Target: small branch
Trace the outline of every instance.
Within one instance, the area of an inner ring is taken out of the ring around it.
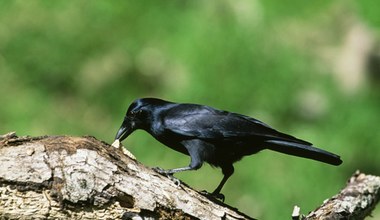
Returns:
[[[376,176],[368,175],[361,173],[358,170],[349,180],[346,187],[339,192],[340,193],[327,200],[319,207],[313,211],[309,213],[306,217],[298,217],[298,219],[308,220],[331,219],[356,219],[354,220],[362,219],[370,215],[373,210],[380,199],[380,177]]]

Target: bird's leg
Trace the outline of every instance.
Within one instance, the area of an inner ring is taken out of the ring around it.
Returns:
[[[178,187],[180,184],[180,180],[174,177],[173,174],[179,172],[191,170],[195,170],[200,168],[202,165],[201,163],[197,161],[192,159],[190,165],[186,167],[177,168],[166,170],[163,169],[158,167],[152,169],[159,173],[165,175],[174,182]]]
[[[230,164],[222,167],[222,171],[224,175],[223,179],[221,181],[218,186],[211,194],[211,196],[212,196],[223,201],[224,203],[225,198],[226,197],[222,194],[220,192],[224,185],[228,179],[233,173],[234,172],[234,168],[233,168],[232,164]]]
[[[178,186],[180,186],[180,180],[174,177],[173,174],[179,172],[190,170],[192,170],[195,168],[192,168],[189,166],[186,167],[178,168],[166,170],[163,169],[158,167],[153,168],[153,170],[161,174],[163,174],[165,175],[171,180]]]
[[[202,165],[202,163],[198,158],[192,157],[191,158],[191,162],[189,166],[178,168],[171,169],[165,170],[161,168],[157,167],[152,169],[161,174],[172,175],[175,173],[184,171],[195,170],[199,169]]]
[[[217,195],[221,193],[220,192],[222,188],[228,179],[231,175],[224,175],[223,178],[216,189],[212,192],[213,195]]]
[[[159,167],[153,168],[158,173],[166,175],[168,178],[175,182],[178,187],[180,184],[180,180],[179,180],[172,175],[175,173],[176,173],[184,171],[195,170],[199,169],[202,165],[202,163],[198,156],[193,155],[195,154],[190,153],[191,159],[190,165],[185,167],[171,169],[165,170]]]
[[[179,186],[180,182],[177,178],[173,177],[173,174],[179,172],[192,170],[196,170],[200,168],[202,166],[203,162],[199,154],[200,153],[197,149],[202,146],[202,142],[198,140],[188,140],[181,142],[188,151],[191,158],[191,162],[190,162],[189,166],[178,168],[177,168],[166,170],[159,168],[154,168],[155,171],[161,174],[165,174],[168,178],[172,180]]]
[[[177,168],[165,170],[161,168],[157,167],[153,168],[155,171],[161,174],[172,175],[175,173],[185,171],[191,170],[195,169],[189,166],[186,167],[178,168]]]

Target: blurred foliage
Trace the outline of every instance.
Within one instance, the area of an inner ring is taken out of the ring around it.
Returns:
[[[368,79],[366,68],[363,72],[364,84],[348,93],[341,89],[339,78],[335,77],[333,59],[323,57],[325,51],[335,51],[341,46],[348,28],[355,20],[369,28],[377,43],[380,24],[379,4],[375,1],[294,1],[290,4],[275,0],[263,1],[201,0],[149,1],[36,1],[0,1],[0,133],[16,130],[19,135],[91,135],[108,142],[112,141],[130,102],[139,97],[152,96],[180,102],[200,103],[253,116],[262,120],[280,130],[311,141],[316,145],[341,155],[344,162],[340,168],[266,151],[237,163],[235,173],[223,189],[227,203],[252,216],[261,219],[280,219],[289,218],[294,205],[300,205],[303,212],[310,211],[345,185],[345,180],[357,169],[379,175],[380,136],[377,129],[380,109],[378,81]],[[162,146],[145,132],[137,131],[124,143],[145,165],[172,168],[187,165],[189,158]],[[195,188],[213,190],[222,176],[220,172],[205,165],[200,171],[177,174],[179,177]]]

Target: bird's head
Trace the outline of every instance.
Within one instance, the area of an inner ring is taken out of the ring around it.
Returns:
[[[132,132],[138,129],[148,130],[152,122],[154,113],[158,107],[167,102],[159,99],[151,98],[144,98],[142,99],[138,99],[133,102],[129,107],[127,111],[123,121],[116,135],[115,139],[122,141],[128,137]]]

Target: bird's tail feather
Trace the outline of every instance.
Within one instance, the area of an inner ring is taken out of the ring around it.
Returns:
[[[342,161],[338,155],[329,152],[312,146],[313,145],[306,145],[287,141],[281,140],[266,140],[267,145],[268,143],[267,148],[275,151],[291,155],[307,158],[319,161],[333,165],[339,165],[343,162]]]

